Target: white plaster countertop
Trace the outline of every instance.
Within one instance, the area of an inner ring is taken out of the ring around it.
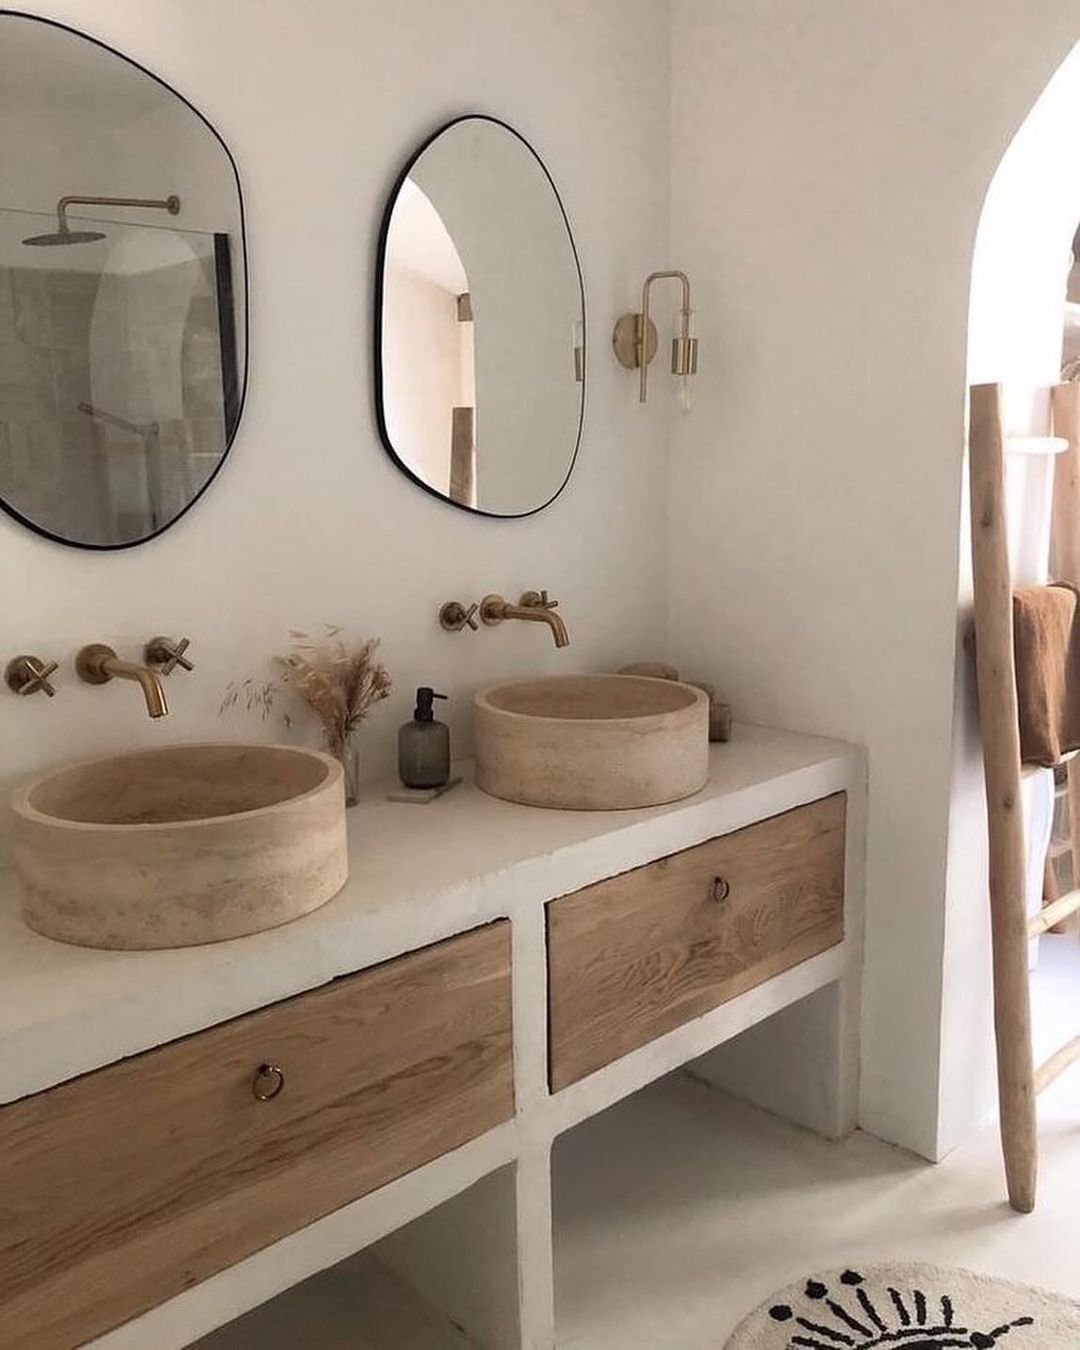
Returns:
[[[487,797],[469,780],[428,806],[386,802],[386,784],[368,787],[366,799],[350,813],[350,878],[340,895],[312,914],[274,930],[213,945],[152,952],[101,951],[67,946],[36,935],[21,924],[12,872],[0,872],[0,1102],[9,1101],[502,916],[533,920],[548,899],[863,781],[863,753],[843,743],[740,724],[729,743],[711,747],[710,782],[698,795],[668,806],[619,812],[567,812],[518,806]]]

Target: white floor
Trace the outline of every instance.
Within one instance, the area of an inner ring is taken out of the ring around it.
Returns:
[[[894,1258],[935,1260],[1080,1294],[1080,1070],[1077,1066],[1041,1098],[1041,1186],[1037,1214],[1020,1218],[1005,1205],[996,1130],[992,1125],[936,1168],[861,1133],[834,1145],[680,1076],[669,1078],[568,1134],[555,1151],[559,1350],[720,1350],[734,1323],[779,1287],[816,1269]],[[199,1344],[210,1350],[465,1350],[471,1343],[366,1255],[309,1282]],[[1035,986],[1040,1039],[1047,1050],[1080,1027],[1080,940],[1069,936],[1046,941]]]
[[[834,1145],[683,1078],[671,1078],[579,1128],[561,1143],[557,1157],[557,1277],[560,1350],[719,1350],[734,1324],[778,1288],[816,1269],[896,1258],[940,1261],[1046,1286],[1080,1298],[1080,1066],[1065,1075],[1041,1100],[1041,1179],[1038,1212],[1019,1217],[1005,1205],[996,1127],[991,1125],[936,1168],[861,1133]],[[1035,995],[1039,1036],[1051,1046],[1080,1028],[1080,945],[1074,936],[1049,940],[1041,959]]]

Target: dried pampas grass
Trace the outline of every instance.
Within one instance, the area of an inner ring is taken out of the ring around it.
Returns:
[[[293,647],[288,654],[273,657],[280,673],[275,681],[248,680],[228,686],[220,711],[225,712],[243,703],[246,709],[268,719],[274,714],[280,694],[293,694],[319,719],[329,752],[342,758],[351,737],[375,705],[389,696],[392,686],[390,676],[376,656],[380,640],[371,638],[353,645],[344,641],[340,626],[327,625],[326,638],[317,643],[304,632],[292,631]],[[282,719],[287,727],[292,721],[287,710]]]

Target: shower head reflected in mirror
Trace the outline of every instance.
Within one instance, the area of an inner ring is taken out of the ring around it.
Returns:
[[[25,238],[21,243],[31,246],[53,246],[94,242],[106,238],[104,232],[92,231],[72,231],[64,225],[55,232]]]
[[[95,242],[106,238],[105,232],[89,230],[71,230],[67,220],[67,208],[73,204],[115,206],[165,210],[171,215],[179,214],[180,198],[174,194],[164,199],[142,199],[115,197],[70,195],[61,198],[57,205],[57,230],[25,238],[22,243],[29,246],[59,246]]]

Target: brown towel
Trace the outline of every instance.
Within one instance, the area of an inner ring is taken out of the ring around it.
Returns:
[[[1080,748],[1080,622],[1078,618],[1078,590],[1069,584],[1019,587],[1013,595],[1014,649],[1022,762],[1050,767],[1060,762],[1063,755]]]

